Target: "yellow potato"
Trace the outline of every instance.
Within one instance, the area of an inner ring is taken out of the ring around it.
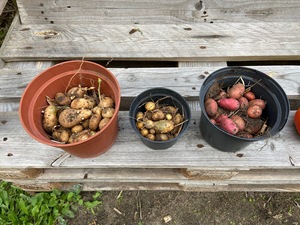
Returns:
[[[58,124],[57,113],[57,107],[53,105],[49,105],[44,111],[43,120],[43,127],[46,132],[50,134],[52,133],[54,127]]]
[[[58,120],[61,126],[65,127],[66,128],[71,128],[83,121],[91,117],[92,111],[88,109],[78,109],[65,108],[60,114]]]

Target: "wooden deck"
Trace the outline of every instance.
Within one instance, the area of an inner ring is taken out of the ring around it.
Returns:
[[[72,5],[61,1],[39,1],[19,0],[18,4],[19,12],[1,49],[2,68],[0,72],[0,179],[11,181],[26,190],[35,191],[47,191],[54,188],[67,189],[78,183],[82,184],[83,190],[138,190],[233,191],[249,190],[254,191],[300,191],[300,136],[296,134],[293,122],[294,111],[300,107],[300,26],[299,13],[300,3],[293,1],[274,1],[268,0],[249,3],[245,1],[232,1],[230,5],[225,5],[220,1],[166,1],[92,1],[72,1]],[[44,69],[60,61],[82,58],[95,61],[109,68],[119,81],[122,95],[121,108],[119,115],[120,132],[116,142],[105,154],[92,159],[80,159],[65,153],[61,150],[38,143],[25,132],[20,123],[18,115],[18,107],[21,95],[29,82]],[[225,153],[212,148],[202,138],[199,129],[200,110],[198,101],[200,88],[206,77],[217,69],[233,64],[244,65],[262,71],[274,79],[282,86],[289,98],[291,107],[290,117],[284,129],[277,135],[266,141],[255,142],[237,153]],[[143,145],[130,126],[128,118],[128,109],[133,98],[145,89],[161,86],[173,89],[181,94],[189,101],[192,111],[192,120],[186,133],[174,146],[167,150],[157,151],[149,149]]]

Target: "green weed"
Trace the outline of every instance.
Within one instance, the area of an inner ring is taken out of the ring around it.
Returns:
[[[80,192],[81,190],[79,185],[74,187],[72,190],[65,192],[54,190],[50,192],[44,192],[31,195],[8,182],[0,181],[0,224],[5,225],[50,225],[55,224],[66,225],[66,218],[74,218],[74,212],[82,205],[88,209],[93,210],[93,208],[102,202],[96,199],[102,195],[98,191],[93,197],[93,201],[83,201]]]

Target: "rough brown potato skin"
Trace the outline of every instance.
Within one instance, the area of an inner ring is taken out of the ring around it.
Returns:
[[[217,102],[213,99],[211,98],[207,98],[205,101],[205,110],[208,116],[212,117],[216,115],[218,110],[218,106]]]
[[[68,108],[66,109],[64,109],[60,114],[58,119],[61,126],[65,127],[66,128],[71,128],[78,124],[82,121],[87,119],[90,118],[91,114],[92,114],[91,110],[87,109],[82,109],[80,110]]]
[[[54,127],[58,124],[57,113],[57,107],[53,105],[49,105],[44,111],[43,122],[43,127],[46,132],[50,134],[52,133]]]

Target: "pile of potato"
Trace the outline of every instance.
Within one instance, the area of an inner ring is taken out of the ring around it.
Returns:
[[[236,83],[229,87],[224,88],[217,82],[212,85],[208,91],[205,97],[205,110],[210,119],[212,123],[218,126],[230,134],[246,138],[251,138],[256,137],[265,133],[268,129],[266,122],[261,116],[264,109],[265,109],[266,103],[263,99],[258,98],[251,90],[252,86],[246,87],[241,77]]]
[[[115,109],[113,99],[96,91],[94,87],[83,87],[79,86],[77,87],[73,87],[66,93],[60,92],[55,94],[54,99],[47,97],[47,101],[49,104],[43,112],[43,119],[42,124],[44,129],[50,136],[52,140],[64,143],[73,143],[85,140],[104,128],[114,114]]]
[[[178,111],[178,108],[170,105],[159,104],[159,100],[155,102],[152,101],[146,102],[144,106],[144,110],[140,111],[136,114],[136,126],[140,132],[142,136],[154,141],[166,141],[177,137],[181,130],[184,123],[184,115]]]

